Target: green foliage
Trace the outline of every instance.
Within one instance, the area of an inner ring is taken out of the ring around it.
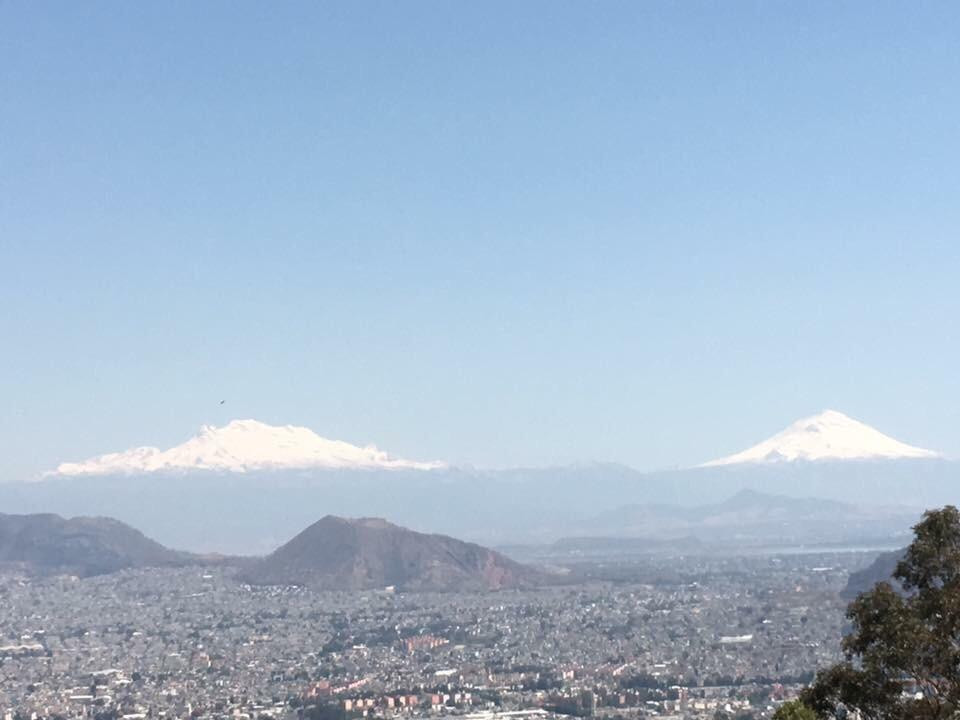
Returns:
[[[847,614],[853,630],[843,641],[846,661],[818,674],[814,683],[801,698],[819,717],[838,717],[855,710],[865,720],[942,720],[956,716],[960,703],[960,512],[952,505],[939,510],[928,511],[921,522],[914,527],[915,537],[893,575],[903,589],[899,592],[886,582],[878,583],[873,589],[858,596],[848,607]]]
[[[816,714],[812,709],[799,700],[794,700],[783,704],[777,709],[773,715],[773,720],[816,720]]]

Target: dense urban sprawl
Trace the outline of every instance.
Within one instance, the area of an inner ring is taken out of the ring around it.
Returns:
[[[530,590],[474,594],[410,594],[390,592],[323,593],[292,587],[253,588],[234,579],[232,570],[216,568],[130,570],[93,578],[34,578],[11,572],[0,577],[0,709],[7,720],[18,718],[280,718],[536,712],[574,715],[767,717],[778,702],[793,696],[815,669],[837,661],[846,601],[840,596],[850,570],[863,566],[872,557],[862,552],[653,559],[598,565],[595,581]]]

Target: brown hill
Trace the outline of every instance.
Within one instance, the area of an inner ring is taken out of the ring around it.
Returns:
[[[350,519],[327,515],[268,556],[254,563],[243,576],[253,584],[278,584],[301,585],[330,590],[352,590],[382,588],[390,586],[409,591],[474,591],[534,586],[545,579],[539,571],[513,561],[489,549],[442,535],[418,533],[377,518]]]
[[[77,517],[68,519],[54,514],[38,514],[20,515],[0,514],[0,564],[17,566],[32,573],[47,574],[67,573],[83,576],[109,573],[125,568],[185,564],[191,556],[168,549],[131,527],[111,518],[97,517]]]

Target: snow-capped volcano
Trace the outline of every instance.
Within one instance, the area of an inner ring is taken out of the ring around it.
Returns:
[[[940,458],[940,453],[907,445],[837,411],[827,410],[819,414],[799,420],[772,437],[742,452],[705,463],[699,467],[706,467],[752,463],[769,463],[802,460],[806,461]]]
[[[253,420],[235,420],[223,427],[204,426],[197,435],[183,443],[167,450],[150,447],[140,447],[117,453],[110,453],[76,463],[62,463],[51,475],[84,475],[137,474],[164,471],[206,470],[234,472],[276,469],[403,469],[430,470],[445,467],[443,462],[419,462],[394,457],[374,446],[359,447],[345,442],[323,438],[308,428],[289,425],[273,426]]]

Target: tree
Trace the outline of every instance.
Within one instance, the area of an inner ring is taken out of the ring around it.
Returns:
[[[794,700],[782,704],[773,714],[772,720],[816,720],[816,715],[812,709],[799,700]]]
[[[928,511],[914,529],[916,536],[895,569],[894,576],[900,587],[896,589],[888,582],[880,582],[871,590],[860,594],[848,607],[847,614],[853,631],[842,640],[846,661],[817,674],[814,684],[803,693],[802,701],[821,717],[840,717],[853,710],[866,720],[939,720],[954,716],[960,708],[960,511],[951,505],[939,510]]]

